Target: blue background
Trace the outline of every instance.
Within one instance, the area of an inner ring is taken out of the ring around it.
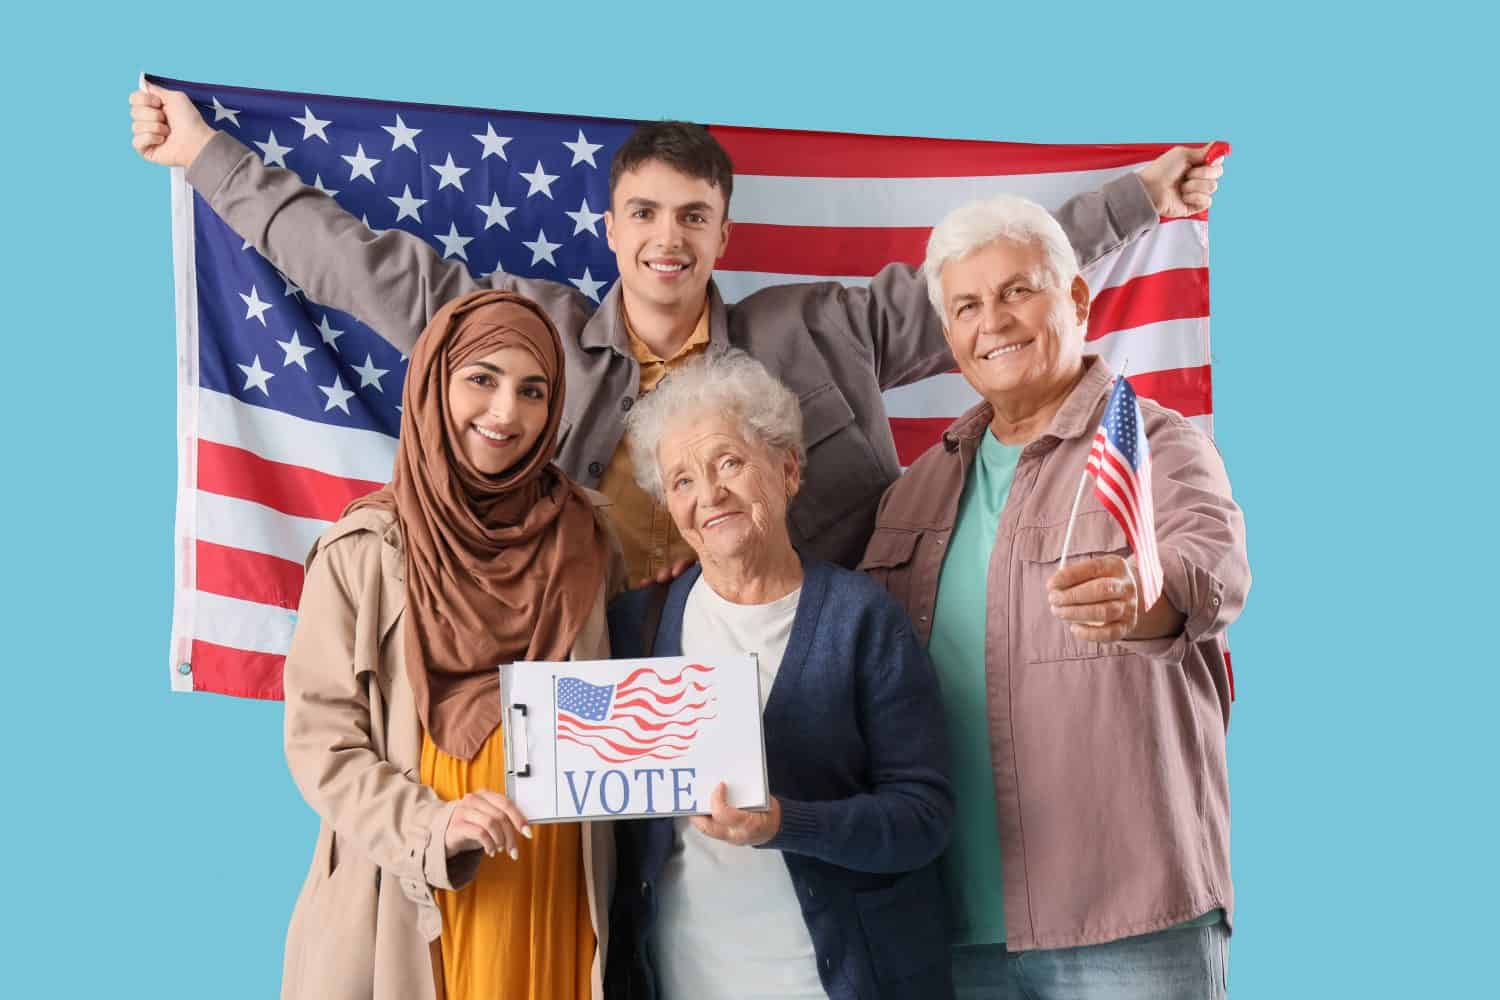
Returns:
[[[1233,639],[1240,691],[1230,735],[1238,921],[1230,962],[1237,997],[1492,995],[1494,865],[1497,552],[1488,426],[1494,334],[1493,33],[1441,3],[1329,15],[1312,5],[1119,4],[1109,8],[924,3],[891,6],[632,4],[588,14],[575,5],[351,5],[349,18],[310,4],[252,4],[205,16],[211,5],[165,3],[96,12],[55,3],[8,13],[3,156],[5,429],[6,617],[13,638],[6,666],[4,744],[13,776],[4,794],[5,954],[0,995],[270,998],[276,994],[284,927],[313,845],[315,821],[291,785],[280,753],[280,705],[168,693],[166,656],[170,616],[175,413],[168,176],[130,150],[126,96],[140,70],[216,83],[527,110],[958,137],[1077,142],[1227,138],[1236,146],[1212,219],[1218,437],[1247,519],[1255,588]]]

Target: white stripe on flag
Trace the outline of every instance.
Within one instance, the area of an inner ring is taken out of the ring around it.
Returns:
[[[929,227],[954,208],[971,201],[1000,194],[1015,194],[1033,200],[1054,211],[1077,192],[1096,190],[1109,181],[1133,171],[1138,165],[1089,171],[961,177],[869,178],[736,175],[731,215],[736,222],[781,225],[845,227]]]
[[[331,522],[288,515],[251,501],[198,491],[198,537],[203,541],[277,557],[302,565],[313,545]]]
[[[282,608],[199,591],[196,595],[198,628],[195,635],[198,639],[218,645],[255,652],[286,654],[295,626],[295,613]]]
[[[388,482],[393,471],[397,440],[382,433],[305,420],[296,416],[241,402],[217,390],[199,389],[200,434],[203,439],[247,450],[267,460],[310,468],[329,475],[379,483]]]

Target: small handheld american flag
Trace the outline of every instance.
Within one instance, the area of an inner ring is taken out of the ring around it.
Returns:
[[[1086,473],[1095,476],[1095,496],[1120,524],[1137,559],[1140,607],[1143,611],[1153,606],[1162,595],[1163,573],[1156,545],[1149,448],[1136,393],[1126,378],[1117,378],[1106,407],[1103,419],[1096,433],[1086,466]]]

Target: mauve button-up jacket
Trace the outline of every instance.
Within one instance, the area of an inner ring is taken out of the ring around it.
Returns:
[[[1018,950],[1089,945],[1165,928],[1220,908],[1232,917],[1225,741],[1231,694],[1224,632],[1243,607],[1250,581],[1242,520],[1219,455],[1210,439],[1177,412],[1140,400],[1152,461],[1152,488],[1166,596],[1186,617],[1185,629],[1175,638],[1102,644],[1078,641],[1050,611],[1045,583],[1057,569],[1069,512],[1114,376],[1101,359],[1089,355],[1084,375],[1044,435],[1024,447],[1001,518],[989,568],[985,660],[989,726],[1003,868],[1007,947]],[[885,493],[862,566],[904,605],[925,644],[930,632],[941,568],[968,468],[994,414],[987,403],[970,410]],[[1072,554],[1130,553],[1121,528],[1088,490],[1073,530]]]

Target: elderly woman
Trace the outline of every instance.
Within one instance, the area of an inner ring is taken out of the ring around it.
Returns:
[[[1115,378],[1104,361],[1083,353],[1090,295],[1062,229],[1045,210],[1020,198],[1000,198],[959,208],[933,229],[923,270],[959,368],[984,401],[962,417],[886,492],[863,564],[908,610],[942,680],[958,803],[953,846],[943,861],[956,924],[955,978],[959,997],[1202,999],[1224,995],[1231,896],[1225,739],[1231,687],[1223,632],[1241,610],[1249,584],[1242,518],[1213,444],[1177,412],[1141,400],[1165,593],[1148,608],[1140,602],[1133,556],[1120,527],[1090,490],[1073,526],[1070,562],[1060,562],[1077,486]]]
[[[757,362],[737,351],[710,354],[675,371],[630,414],[630,444],[640,485],[663,502],[700,563],[669,586],[632,592],[610,608],[611,641],[616,656],[755,652],[759,660],[770,807],[762,813],[728,807],[722,785],[712,792],[712,815],[621,824],[608,991],[611,996],[686,1000],[721,997],[939,997],[951,994],[944,906],[935,863],[946,844],[953,802],[946,778],[946,747],[935,679],[899,606],[867,578],[796,551],[789,538],[786,508],[798,489],[804,452],[797,398]]]
[[[563,348],[553,324],[529,299],[483,290],[455,299],[438,311],[417,341],[406,377],[399,445],[391,484],[354,504],[320,539],[309,559],[298,624],[285,664],[285,750],[292,777],[322,821],[314,859],[287,933],[283,1000],[493,1000],[583,1000],[601,995],[612,843],[608,828],[569,823],[532,827],[504,794],[504,756],[496,664],[521,659],[596,659],[608,655],[605,608],[612,567],[610,538],[589,497],[551,464],[564,403]]]

